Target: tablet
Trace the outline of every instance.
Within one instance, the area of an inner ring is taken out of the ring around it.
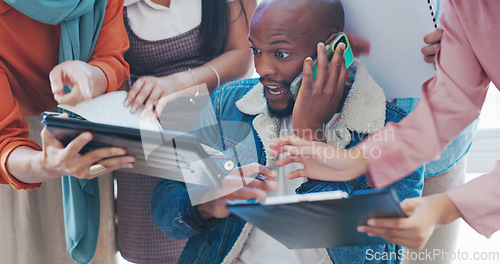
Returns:
[[[86,120],[75,118],[60,118],[50,114],[43,114],[42,124],[65,146],[84,131],[93,133],[93,139],[79,153],[84,154],[95,149],[106,147],[120,147],[125,148],[128,154],[137,157],[133,169],[122,168],[121,170],[191,183],[204,186],[221,187],[221,172],[215,162],[210,157],[201,145],[195,135],[188,133],[164,130],[160,131],[153,131],[94,123]]]

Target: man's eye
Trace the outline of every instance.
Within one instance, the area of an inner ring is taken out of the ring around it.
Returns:
[[[257,49],[253,47],[250,47],[250,48],[252,51],[253,55],[255,55],[261,52],[260,51],[260,50]]]
[[[286,58],[291,55],[290,53],[282,52],[276,52],[275,55],[276,56],[283,59]]]

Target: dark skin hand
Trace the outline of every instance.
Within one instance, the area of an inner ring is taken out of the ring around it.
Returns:
[[[212,218],[226,218],[230,213],[226,208],[226,204],[230,201],[239,200],[264,200],[267,196],[267,191],[272,191],[277,189],[278,185],[274,180],[278,175],[278,173],[270,168],[256,163],[252,163],[247,165],[233,169],[228,176],[225,177],[222,182],[222,188],[215,190],[217,199],[212,200],[197,206],[198,213],[203,221]],[[265,177],[261,179],[255,178],[258,173]]]
[[[324,44],[320,42],[317,46],[318,60],[317,79],[312,83],[312,74],[313,61],[310,57],[304,61],[302,86],[297,97],[292,118],[294,131],[300,137],[310,140],[323,141],[323,127],[333,116],[339,109],[344,92],[347,75],[347,70],[344,63],[343,53],[346,45],[341,42],[336,49],[330,65],[328,63]]]

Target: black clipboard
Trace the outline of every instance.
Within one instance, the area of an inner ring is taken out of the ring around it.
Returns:
[[[53,135],[65,146],[83,132],[92,132],[93,140],[85,146],[80,153],[84,154],[95,149],[106,147],[120,147],[125,148],[128,154],[137,157],[133,169],[120,169],[120,170],[181,181],[204,186],[221,187],[221,173],[217,165],[202,147],[194,134],[167,130],[157,131],[151,131],[96,123],[78,118],[60,118],[44,112],[42,122]],[[152,152],[146,154],[144,150],[149,148]]]
[[[365,223],[369,218],[384,217],[406,217],[399,204],[398,198],[393,190],[387,188],[380,190],[370,190],[341,199],[317,201],[307,201],[269,205],[256,201],[233,202],[227,205],[228,210],[266,233],[277,240],[290,249],[321,248],[383,244],[390,242],[378,237],[370,237],[364,233],[357,232],[357,226]]]

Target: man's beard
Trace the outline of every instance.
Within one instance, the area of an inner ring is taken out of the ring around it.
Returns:
[[[268,109],[271,116],[274,117],[279,118],[281,118],[279,119],[288,117],[292,115],[295,102],[295,100],[290,100],[287,105],[285,109],[279,110],[274,110],[269,107],[269,105],[268,104]]]

